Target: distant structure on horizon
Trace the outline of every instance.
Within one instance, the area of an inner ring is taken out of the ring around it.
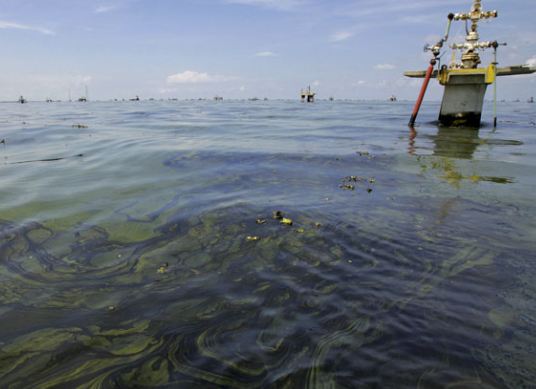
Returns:
[[[79,102],[87,102],[89,100],[88,89],[87,84],[85,87],[85,96],[79,98],[78,101]]]
[[[389,101],[394,102],[398,101],[397,100],[397,97],[395,95],[391,95],[389,99]]]
[[[27,103],[27,100],[21,95],[18,101],[20,104],[24,104]]]
[[[307,86],[309,87],[306,90],[302,90],[301,93],[301,101],[311,103],[315,101],[315,97],[316,93],[312,91],[310,86]]]
[[[527,102],[530,103],[534,103],[534,97],[530,97]]]

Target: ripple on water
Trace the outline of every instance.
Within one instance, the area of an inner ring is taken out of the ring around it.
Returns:
[[[36,104],[34,113],[15,117],[2,112],[0,118],[50,120],[53,125],[36,124],[25,134],[14,127],[7,130],[5,153],[12,159],[29,152],[37,157],[61,152],[85,154],[84,159],[60,161],[56,164],[3,165],[4,181],[0,218],[0,381],[4,386],[25,387],[77,386],[98,387],[188,386],[217,387],[443,387],[527,387],[535,381],[534,348],[535,296],[530,191],[535,183],[528,172],[533,160],[530,137],[482,132],[469,139],[423,125],[414,145],[399,145],[407,139],[406,131],[393,128],[403,113],[395,104],[354,103],[308,106],[282,102],[262,104],[200,102],[196,103],[166,103],[144,106],[127,103],[76,106],[73,112],[50,113]],[[271,216],[278,209],[294,222],[285,226]],[[341,182],[355,175],[355,190],[343,190]],[[71,121],[89,125],[87,129],[69,129]],[[29,197],[20,193],[24,181],[32,189]],[[27,141],[30,131],[43,147]],[[511,166],[512,153],[522,160]],[[485,177],[512,178],[502,181]]]

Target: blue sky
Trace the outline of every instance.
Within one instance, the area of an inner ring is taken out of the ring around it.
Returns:
[[[301,88],[310,84],[323,98],[385,99],[394,94],[400,98],[415,99],[421,81],[402,77],[403,70],[425,69],[429,56],[422,49],[425,43],[436,41],[444,31],[447,13],[469,11],[472,0],[128,0],[0,0],[0,100],[13,100],[21,94],[30,99],[66,99],[70,88],[73,98],[84,93],[84,86],[88,85],[91,99],[129,98],[138,95],[142,98],[193,98],[220,95],[229,98],[267,97],[272,98],[295,98]],[[498,9],[499,19],[481,24],[481,39],[507,41],[509,46],[500,49],[499,58],[501,65],[536,63],[536,0],[483,0],[484,9]],[[500,78],[500,99],[526,98],[536,94],[536,75]],[[453,25],[452,35],[458,40],[465,27],[458,22]],[[440,98],[440,88],[434,82],[428,98]]]

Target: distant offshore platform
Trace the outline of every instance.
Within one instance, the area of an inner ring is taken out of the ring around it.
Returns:
[[[301,101],[311,103],[315,101],[315,97],[316,93],[312,91],[310,86],[308,86],[308,88],[304,90],[301,91]]]

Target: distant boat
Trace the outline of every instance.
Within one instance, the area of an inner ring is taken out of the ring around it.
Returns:
[[[530,97],[527,102],[530,103],[534,103],[534,98],[532,97]]]
[[[397,100],[397,97],[394,95],[392,95],[389,99],[389,101],[394,102],[398,101]]]
[[[214,99],[214,101],[223,101],[223,97],[219,96],[215,96]]]
[[[252,97],[254,98],[249,98],[249,101],[259,101],[260,99],[256,97]]]
[[[20,104],[23,104],[27,103],[27,100],[22,96],[21,95],[18,101]]]
[[[80,97],[78,100],[78,102],[87,102],[87,98],[85,97]]]
[[[54,102],[51,98],[47,98],[46,101],[48,103],[53,103]]]
[[[334,101],[334,97],[330,96],[332,97],[329,97],[329,101]]]
[[[130,101],[140,101],[140,100],[139,96],[135,96],[137,97],[130,99]]]

